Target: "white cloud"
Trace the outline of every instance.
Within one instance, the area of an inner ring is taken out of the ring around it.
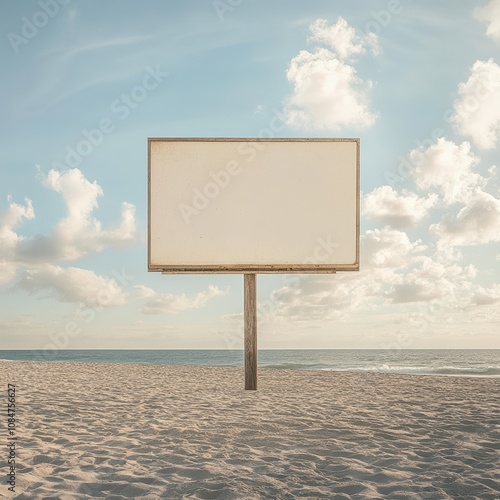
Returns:
[[[429,211],[437,203],[437,196],[433,193],[426,198],[422,198],[410,191],[404,190],[399,195],[391,186],[380,186],[365,196],[363,200],[363,214],[368,218],[380,222],[385,225],[388,224],[392,227],[398,229],[406,227],[413,227],[425,219]]]
[[[335,25],[329,25],[326,19],[316,19],[309,27],[312,34],[308,40],[329,46],[337,55],[340,60],[347,60],[359,55],[366,54],[367,46],[377,55],[380,51],[378,44],[378,38],[373,32],[368,36],[362,37],[358,35],[353,27],[349,26],[345,19],[340,17]]]
[[[87,180],[79,169],[72,169],[61,173],[53,169],[51,169],[43,181],[44,185],[52,189],[56,192],[61,193],[68,209],[68,218],[72,218],[74,222],[80,223],[82,219],[86,219],[97,205],[97,197],[103,195],[102,189],[95,181],[92,183]]]
[[[368,231],[361,239],[361,271],[354,273],[342,273],[332,276],[315,275],[292,279],[290,283],[274,291],[272,295],[272,312],[276,318],[310,323],[348,319],[352,313],[361,318],[366,311],[396,310],[403,304],[419,307],[423,316],[417,321],[416,326],[424,321],[447,321],[451,316],[467,309],[475,310],[478,305],[493,304],[500,300],[500,289],[498,285],[485,289],[473,284],[478,270],[472,265],[462,266],[458,261],[462,256],[453,249],[438,247],[434,250],[424,246],[420,241],[411,241],[405,233],[387,227],[381,230]],[[413,322],[407,316],[405,325]]]
[[[136,229],[135,216],[135,207],[128,203],[122,203],[121,224],[115,229],[103,229],[100,221],[91,215],[98,204],[97,198],[103,195],[102,189],[94,180],[93,184],[87,180],[79,169],[71,169],[61,173],[51,169],[43,181],[44,185],[61,194],[67,207],[67,215],[56,224],[49,235],[39,235],[23,240],[18,247],[18,256],[27,262],[76,260],[90,254],[96,253],[108,246],[119,246],[134,241]]]
[[[135,295],[138,298],[150,298],[155,296],[156,292],[152,289],[143,285],[134,285]]]
[[[125,294],[115,280],[98,275],[91,271],[74,267],[64,268],[48,264],[24,271],[16,287],[33,294],[42,294],[42,296],[55,298],[61,302],[74,302],[106,306],[119,305],[125,303]]]
[[[488,61],[476,61],[471,69],[471,74],[468,80],[460,83],[458,89],[459,97],[454,104],[454,113],[450,118],[459,133],[466,137],[470,137],[479,148],[486,149],[491,149],[495,147],[500,137],[500,67],[490,58]]]
[[[366,128],[374,124],[377,117],[370,109],[370,93],[373,85],[371,81],[365,81],[359,77],[353,65],[347,62],[348,58],[366,52],[366,46],[373,46],[374,39],[358,37],[353,28],[348,26],[344,19],[340,18],[336,25],[328,26],[325,20],[318,19],[309,26],[312,33],[311,40],[324,43],[333,48],[333,51],[326,48],[318,47],[312,52],[303,49],[291,61],[287,70],[287,78],[293,87],[291,95],[286,99],[284,113],[287,125],[292,128],[315,130],[328,130],[337,131],[342,127]]]
[[[465,297],[470,296],[472,281],[476,274],[476,268],[470,265],[465,267],[448,261],[441,261],[435,257],[423,256],[418,266],[405,274],[401,282],[394,285],[388,294],[389,298],[395,303],[420,302],[428,302],[439,299],[441,305],[446,304],[452,308],[459,304],[465,292]]]
[[[21,205],[13,202],[9,196],[8,200],[10,203],[7,209],[0,213],[0,284],[10,281],[15,275],[18,264],[15,253],[15,249],[19,242],[24,238],[18,234],[13,230],[25,220],[30,220],[34,219],[35,215],[31,200],[27,198],[24,199],[25,204]]]
[[[222,290],[215,286],[209,286],[207,290],[199,293],[193,296],[189,296],[185,294],[178,295],[170,294],[155,294],[154,296],[150,296],[148,301],[144,305],[142,312],[145,314],[154,314],[177,313],[183,311],[205,307],[209,301],[215,297],[226,295],[227,291]]]
[[[273,313],[275,317],[295,321],[302,321],[340,319],[360,305],[360,299],[367,295],[365,283],[359,279],[347,283],[345,279],[337,280],[337,276],[324,275],[314,276],[310,275],[302,278],[297,284],[288,285],[274,291],[271,296],[274,307]]]
[[[430,231],[440,238],[440,246],[467,246],[487,243],[493,241],[500,241],[500,200],[485,191],[484,188],[494,177],[496,169],[493,165],[488,171],[490,177],[486,178],[474,171],[481,160],[471,152],[471,146],[467,141],[458,145],[441,137],[437,142],[425,150],[419,149],[414,149],[409,156],[412,163],[415,167],[412,174],[416,184],[420,189],[425,190],[434,188],[439,191],[444,206],[460,203],[464,205],[457,214],[448,213],[443,216],[440,222],[430,225]]]
[[[498,283],[493,285],[489,288],[485,288],[480,286],[476,287],[474,295],[472,299],[473,304],[482,306],[487,305],[495,304],[500,302],[500,283]]]
[[[426,248],[419,239],[412,243],[405,232],[386,227],[381,230],[377,229],[367,231],[360,241],[361,251],[361,257],[363,261],[363,266],[369,269],[376,268],[398,268],[405,267],[414,261],[416,255],[420,255]]]
[[[479,21],[487,23],[488,25],[486,32],[487,36],[491,37],[494,41],[500,42],[500,0],[491,0],[489,3],[481,7],[477,7],[474,11],[474,17]]]
[[[103,230],[100,222],[91,215],[97,204],[97,198],[102,195],[102,189],[96,182],[90,183],[77,168],[60,173],[52,169],[42,181],[45,186],[61,194],[67,207],[67,215],[56,223],[48,235],[25,236],[17,233],[18,228],[24,221],[34,219],[35,213],[31,200],[25,198],[24,205],[12,202],[10,196],[8,208],[0,213],[0,284],[6,283],[13,279],[19,269],[26,269],[19,285],[32,291],[45,289],[62,301],[80,300],[96,292],[96,287],[102,287],[104,278],[97,277],[90,271],[74,268],[63,269],[57,266],[39,267],[38,264],[52,264],[62,260],[74,260],[99,251],[108,246],[118,246],[134,240],[136,228],[135,217],[135,207],[127,203],[122,203],[122,215],[120,225],[113,229]],[[66,289],[61,281],[65,279],[80,279],[81,295],[68,284]],[[119,292],[111,287],[111,303],[121,300]]]
[[[8,196],[9,206],[5,211],[0,212],[0,251],[2,256],[8,248],[10,250],[14,249],[18,242],[23,239],[23,238],[14,231],[14,228],[22,223],[23,219],[28,220],[34,219],[35,215],[31,199],[26,198],[24,199],[25,205],[21,205],[13,202]]]
[[[479,164],[479,159],[471,151],[469,142],[463,142],[459,145],[440,137],[437,142],[425,150],[417,148],[411,151],[409,156],[414,168],[412,174],[416,184],[420,189],[425,190],[436,187],[441,194],[445,205],[450,205],[457,202],[463,202],[467,197],[472,189],[484,186],[486,182],[484,178],[472,170]]]
[[[340,319],[348,316],[351,312],[372,309],[387,299],[387,293],[391,286],[402,282],[399,272],[422,260],[422,253],[426,248],[419,240],[411,242],[406,233],[387,227],[381,230],[368,231],[361,239],[360,246],[362,267],[360,271],[355,273],[342,273],[332,276],[313,275],[291,280],[291,283],[274,291],[271,297],[274,305],[273,314],[277,317],[295,320],[317,320]]]
[[[439,236],[443,242],[449,245],[464,246],[483,244],[494,241],[500,241],[500,200],[478,188],[474,192],[470,193],[465,205],[458,213],[456,217],[450,214],[446,214],[439,223],[431,225],[430,230]]]
[[[287,72],[287,77],[294,87],[292,95],[287,99],[285,113],[287,125],[293,128],[302,128],[314,130],[320,130],[325,129],[337,131],[342,127],[366,128],[374,124],[376,117],[369,109],[369,94],[372,87],[372,81],[365,82],[357,76],[355,68],[337,59],[334,54],[326,49],[318,49],[313,53],[306,51],[301,51],[291,62]]]

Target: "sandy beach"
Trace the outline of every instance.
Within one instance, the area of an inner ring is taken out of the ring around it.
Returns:
[[[7,402],[7,384],[15,384],[16,452],[15,495],[5,485],[8,449],[3,445],[1,497],[76,499],[80,498],[263,499],[323,498],[386,499],[500,499],[500,404],[499,379],[262,369],[259,373],[259,391],[243,391],[243,370],[235,368],[79,363],[0,362],[3,408]],[[7,415],[3,412],[2,441],[7,442]]]

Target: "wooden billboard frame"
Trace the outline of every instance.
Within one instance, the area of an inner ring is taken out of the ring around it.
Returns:
[[[165,274],[243,274],[248,273],[271,274],[320,274],[335,273],[339,271],[359,271],[360,208],[360,138],[354,138],[148,138],[148,271],[155,272],[161,272]],[[232,265],[164,265],[151,263],[151,146],[152,142],[239,142],[244,143],[265,142],[351,142],[356,144],[356,213],[355,217],[356,231],[355,235],[356,241],[355,262],[351,264],[304,264],[282,265],[272,264],[268,265],[262,264],[254,265],[250,264]]]

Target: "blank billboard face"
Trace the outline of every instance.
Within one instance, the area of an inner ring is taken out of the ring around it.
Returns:
[[[359,269],[359,139],[149,139],[149,227],[148,270],[174,273],[247,272],[294,272],[309,273]]]

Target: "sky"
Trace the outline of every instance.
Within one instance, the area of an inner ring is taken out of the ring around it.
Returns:
[[[147,272],[147,137],[360,137],[361,149],[361,206],[360,271],[323,275],[258,275],[259,348],[319,348],[413,349],[424,348],[500,348],[500,0],[461,1],[361,0],[192,0],[176,1],[154,0],[44,0],[4,1],[0,2],[0,110],[0,336],[3,349],[34,349],[42,354],[70,348],[231,349],[243,347],[243,275],[165,275]]]

